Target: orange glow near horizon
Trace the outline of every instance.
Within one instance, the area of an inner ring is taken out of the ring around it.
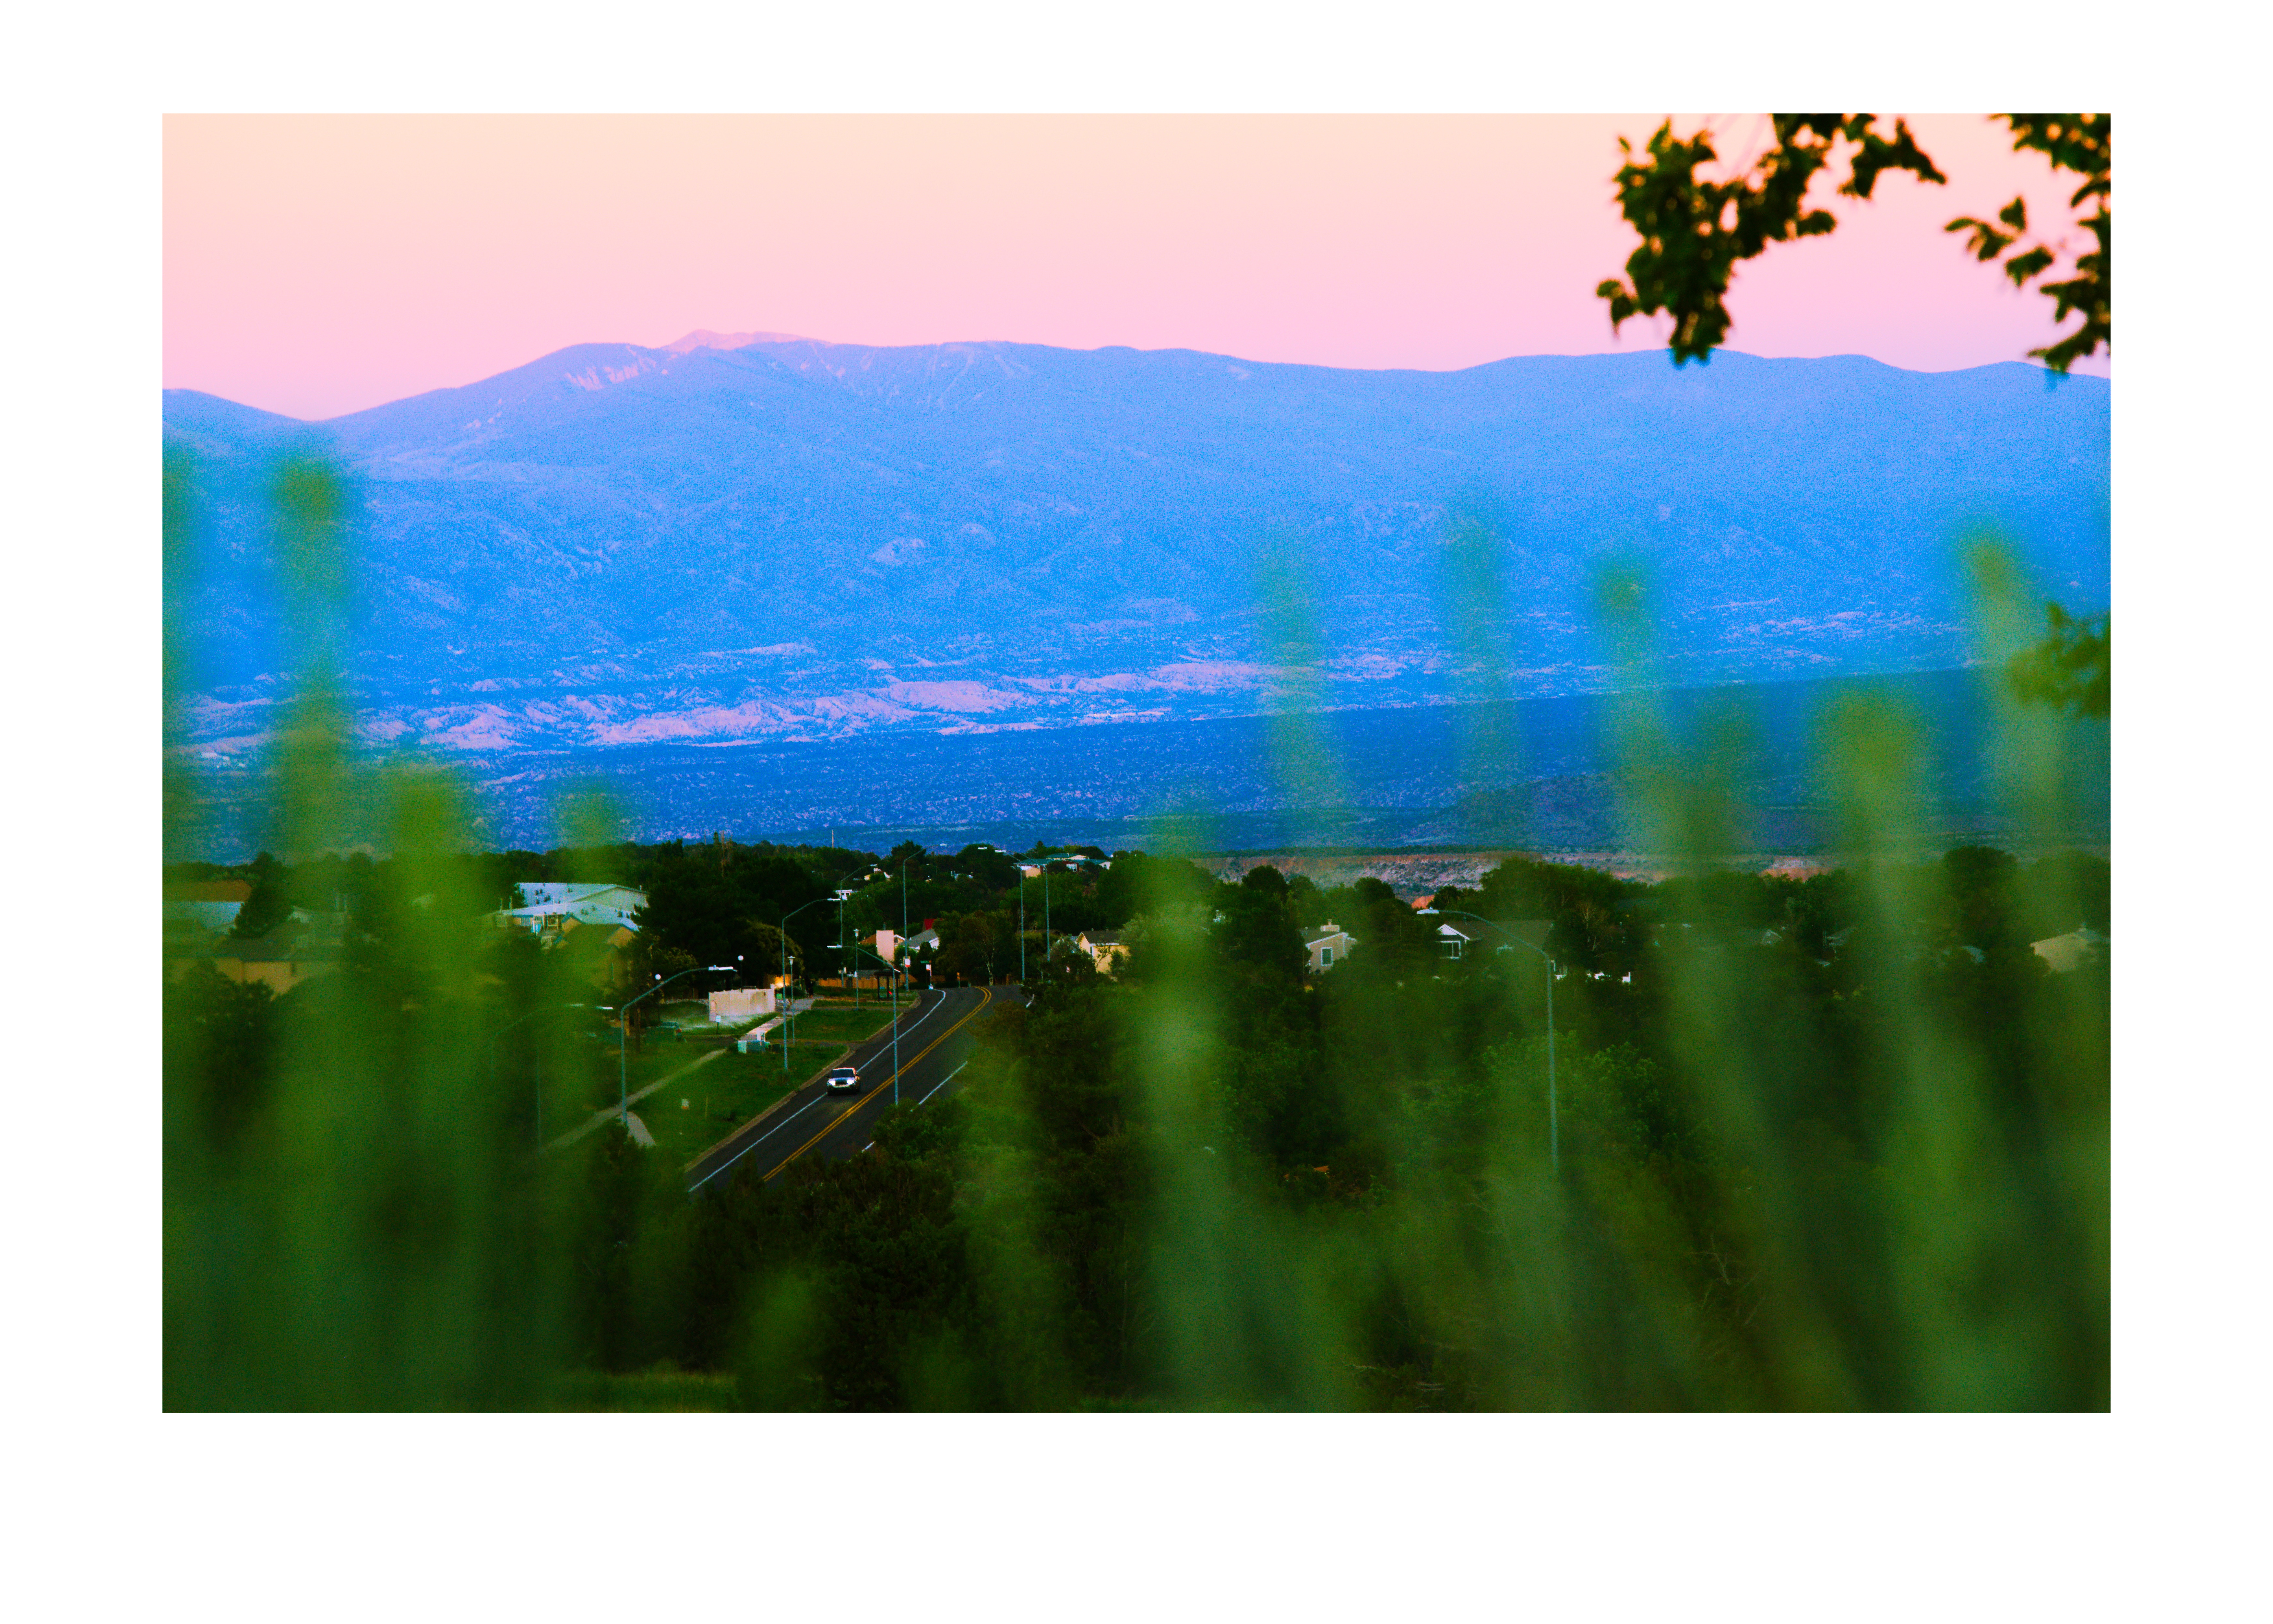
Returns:
[[[1594,285],[1620,270],[1634,243],[1612,201],[1617,135],[1646,138],[1657,115],[1590,116],[170,116],[164,122],[165,384],[317,419],[481,378],[579,341],[664,344],[692,329],[774,331],[870,345],[1001,340],[1074,347],[1194,348],[1268,362],[1445,370],[1518,355],[1655,348],[1662,329],[1635,321],[1615,341]],[[1941,222],[2028,193],[2032,218],[2059,218],[2066,189],[1983,118],[1943,116],[1910,121],[1952,183],[1938,188],[1890,176],[1872,205],[1841,204],[1832,238],[1774,248],[1738,274],[1731,347],[1759,355],[1864,354],[1898,366],[1935,370],[2016,359],[2051,336],[2050,302],[1969,259]],[[1733,121],[1724,151],[1742,150],[1744,121]]]

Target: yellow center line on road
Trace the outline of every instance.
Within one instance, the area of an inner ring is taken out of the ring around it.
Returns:
[[[761,1182],[769,1181],[790,1164],[810,1149],[904,1072],[904,1066],[895,1070],[891,1076],[851,1103],[811,1138],[764,1175]],[[909,1066],[916,1065],[985,1009],[992,1000],[991,988],[982,990],[982,1002],[905,1064]]]

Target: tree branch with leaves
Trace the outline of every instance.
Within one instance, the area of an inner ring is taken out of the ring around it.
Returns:
[[[1711,131],[1678,139],[1669,118],[1639,154],[1623,137],[1619,146],[1628,160],[1615,176],[1622,213],[1643,239],[1626,262],[1624,278],[1604,280],[1596,291],[1609,305],[1614,332],[1633,316],[1668,314],[1674,323],[1669,346],[1677,364],[1707,361],[1733,326],[1725,299],[1736,268],[1776,243],[1830,235],[1838,222],[1828,210],[1806,205],[1815,178],[1842,154],[1849,168],[1837,195],[1869,200],[1881,175],[1900,170],[1933,185],[1947,180],[1899,118],[1887,132],[1878,115],[1771,115],[1772,142],[1746,169],[1722,182],[1700,176],[1721,161]],[[2081,317],[2077,328],[2029,354],[2058,373],[2112,346],[2110,234],[2112,116],[2104,114],[2012,114],[1996,116],[2014,131],[2015,151],[2034,151],[2082,179],[2070,202],[2096,208],[2081,221],[2096,246],[2074,258],[2068,277],[2042,281],[2061,261],[2061,246],[2029,237],[2025,200],[2016,197],[1992,222],[1961,215],[1943,228],[1969,234],[1969,249],[1983,262],[1999,262],[2017,288],[2036,281],[2054,302],[2054,322]]]

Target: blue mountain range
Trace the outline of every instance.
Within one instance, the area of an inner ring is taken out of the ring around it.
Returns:
[[[582,344],[497,377],[311,425],[185,390],[165,394],[166,443],[198,492],[199,534],[174,569],[175,610],[199,692],[192,731],[213,756],[257,750],[290,671],[293,627],[263,493],[281,456],[311,450],[335,460],[356,491],[345,623],[359,722],[371,740],[479,753],[829,738],[885,730],[978,730],[1593,692],[1621,680],[1593,609],[1606,565],[1630,566],[1649,583],[1656,681],[1707,683],[1954,667],[1968,655],[1961,543],[1992,529],[2020,554],[2039,594],[2095,610],[2109,595],[2110,385],[2012,363],[1926,375],[1856,357],[1771,361],[1731,352],[1677,370],[1662,353],[1511,359],[1455,372],[1365,371],[1257,363],[1193,352],[975,343],[889,348],[698,334],[669,348]]]

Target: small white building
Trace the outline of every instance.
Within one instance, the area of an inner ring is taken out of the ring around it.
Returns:
[[[769,986],[737,989],[710,992],[708,996],[708,1016],[712,1025],[738,1025],[769,1018],[776,1013],[777,1001],[775,987]]]

